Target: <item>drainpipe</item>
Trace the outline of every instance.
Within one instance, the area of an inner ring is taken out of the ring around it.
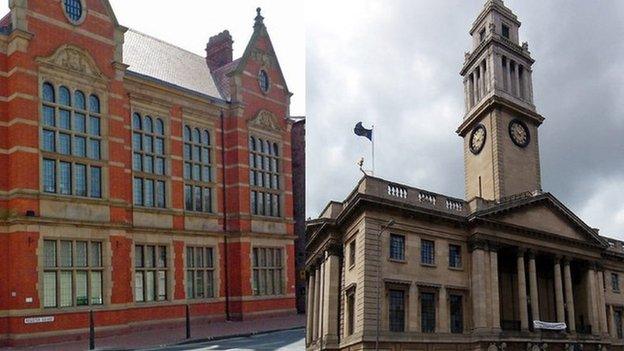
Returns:
[[[225,305],[226,319],[227,321],[231,320],[230,315],[229,303],[230,303],[229,277],[228,264],[228,237],[227,233],[228,229],[227,224],[227,211],[226,206],[227,202],[226,199],[227,195],[226,186],[225,147],[225,128],[224,113],[222,110],[220,114],[221,134],[221,142],[222,148],[221,152],[222,168],[222,197],[223,219],[224,250],[224,258],[225,282],[224,280],[225,288]]]

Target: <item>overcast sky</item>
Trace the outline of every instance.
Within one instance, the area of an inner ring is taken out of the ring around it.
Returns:
[[[308,170],[307,183],[308,216],[317,216],[329,199],[344,200],[361,175],[356,165],[357,158],[364,155],[370,162],[370,143],[365,139],[354,135],[352,130],[356,122],[363,121],[365,126],[375,125],[376,139],[377,176],[457,197],[464,198],[462,140],[454,133],[464,114],[462,78],[458,75],[466,52],[472,48],[468,31],[485,0],[340,0],[317,0],[306,5]],[[513,10],[522,22],[521,41],[528,41],[534,60],[534,94],[537,110],[547,119],[540,129],[540,143],[543,189],[552,193],[590,225],[601,228],[601,234],[624,239],[624,39],[624,0],[593,1],[579,0],[508,0],[504,3]]]

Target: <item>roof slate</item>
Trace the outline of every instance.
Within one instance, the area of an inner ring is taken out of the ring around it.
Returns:
[[[137,31],[130,29],[126,32],[123,49],[124,63],[129,65],[129,71],[160,80],[164,82],[216,98],[223,99],[224,97],[220,92],[208,67],[204,57],[190,52],[176,46]]]

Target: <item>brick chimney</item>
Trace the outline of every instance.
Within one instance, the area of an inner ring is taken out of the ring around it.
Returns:
[[[207,64],[211,71],[213,71],[233,61],[233,40],[228,30],[226,30],[210,38],[206,48],[206,54],[207,52],[206,60]]]

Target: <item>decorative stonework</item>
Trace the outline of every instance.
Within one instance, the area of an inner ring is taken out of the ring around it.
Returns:
[[[249,121],[249,125],[255,127],[271,131],[278,132],[283,132],[284,130],[280,125],[279,121],[277,116],[271,112],[263,109],[259,111],[255,117]]]
[[[75,73],[92,77],[98,79],[103,79],[103,76],[101,72],[90,55],[84,50],[68,44],[58,48],[54,54],[46,58],[38,58],[37,61],[42,64],[66,70]]]
[[[275,61],[273,57],[269,54],[261,50],[262,49],[255,48],[251,53],[251,58],[256,61],[261,63],[262,67],[267,69],[273,67]]]

